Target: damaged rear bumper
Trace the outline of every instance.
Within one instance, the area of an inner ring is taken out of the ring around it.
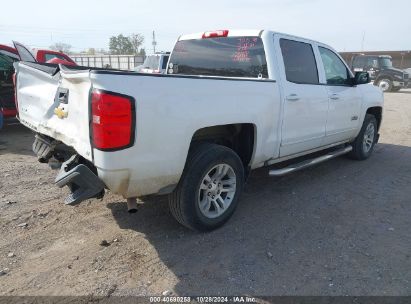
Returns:
[[[103,197],[105,185],[90,168],[83,164],[78,164],[78,155],[73,155],[70,159],[63,163],[59,172],[54,182],[61,188],[65,186],[69,187],[71,191],[70,195],[65,200],[65,204],[69,204],[72,205],[80,203],[87,199],[95,197]]]

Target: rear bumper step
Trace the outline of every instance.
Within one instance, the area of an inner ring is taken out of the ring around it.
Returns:
[[[302,169],[318,164],[331,159],[348,153],[352,150],[352,146],[348,146],[341,149],[333,151],[321,156],[311,159],[303,161],[299,163],[293,164],[287,167],[279,169],[274,169],[269,171],[269,175],[272,176],[282,176]]]
[[[77,156],[74,156],[62,164],[60,171],[55,179],[55,183],[61,188],[65,186],[69,186],[71,193],[65,200],[65,204],[73,205],[80,203],[85,200],[91,198],[100,196],[103,191],[105,187],[104,183],[99,179],[97,175],[90,170],[86,165],[77,163]]]

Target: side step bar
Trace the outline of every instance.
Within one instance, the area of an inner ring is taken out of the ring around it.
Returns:
[[[348,146],[343,148],[312,159],[306,160],[299,163],[293,164],[287,167],[279,169],[274,169],[269,171],[269,175],[272,176],[281,176],[312,166],[323,162],[334,158],[348,153],[352,150],[352,146]]]

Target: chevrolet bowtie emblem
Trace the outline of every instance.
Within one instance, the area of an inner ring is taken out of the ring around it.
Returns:
[[[58,107],[54,109],[54,115],[55,113],[58,117],[58,118],[62,119],[67,117],[68,116],[68,112],[67,111],[63,111],[65,110]]]

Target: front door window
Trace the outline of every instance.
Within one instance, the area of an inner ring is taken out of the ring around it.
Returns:
[[[327,48],[319,47],[319,49],[324,68],[326,77],[327,84],[332,85],[350,85],[350,74],[347,68],[340,58],[333,52]]]

